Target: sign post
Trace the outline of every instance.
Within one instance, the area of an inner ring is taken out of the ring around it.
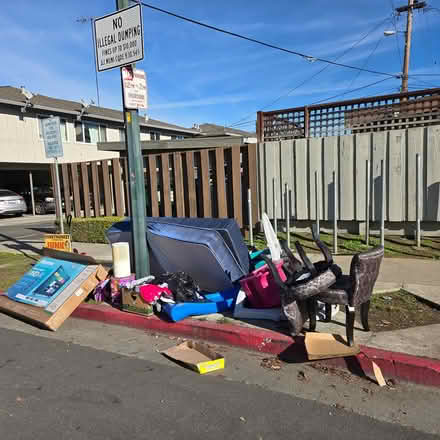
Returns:
[[[64,234],[64,229],[62,209],[60,181],[59,177],[58,162],[58,157],[63,157],[63,149],[60,128],[60,117],[50,117],[42,120],[43,133],[45,152],[47,158],[54,158],[56,187],[55,192],[56,196],[57,210],[59,214],[59,219],[61,234]]]
[[[124,76],[129,77],[131,70],[133,79],[128,81],[141,80],[142,73],[138,75],[138,70],[134,68],[133,63],[142,60],[144,56],[143,39],[143,28],[141,8],[140,4],[128,8],[129,0],[116,0],[116,7],[118,11],[112,14],[96,19],[94,23],[95,37],[95,49],[97,70],[102,71],[114,68],[121,67],[121,85],[124,90]],[[134,267],[137,278],[142,278],[150,274],[148,249],[146,238],[146,204],[143,163],[140,145],[140,136],[138,108],[143,108],[146,98],[134,96],[127,100],[123,90],[123,109],[126,133],[126,140],[131,209],[132,239],[131,246],[134,252]],[[135,98],[136,104],[131,106],[131,98]],[[140,95],[136,91],[131,95]],[[146,96],[146,80],[144,88]],[[142,90],[141,86],[136,90]]]

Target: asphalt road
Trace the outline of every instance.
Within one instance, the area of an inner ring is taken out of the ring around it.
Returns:
[[[2,328],[0,332],[0,345],[2,349],[0,360],[0,428],[2,440],[115,439],[217,439],[237,438],[242,439],[321,439],[336,438],[340,440],[367,439],[425,439],[438,437],[380,421],[313,401],[243,383],[230,381],[220,376],[201,376],[183,368],[130,357]]]
[[[6,217],[0,217],[0,245],[7,246],[13,248],[17,241],[21,243],[25,243],[31,246],[35,243],[44,242],[44,234],[54,232],[54,216],[40,216],[36,217],[30,216],[25,216],[20,218]]]

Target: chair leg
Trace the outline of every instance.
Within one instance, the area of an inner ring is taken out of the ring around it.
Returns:
[[[346,328],[347,342],[349,346],[353,346],[354,342],[354,329],[355,315],[355,311],[354,307],[346,306]]]
[[[370,300],[369,300],[360,305],[361,321],[365,331],[370,331],[368,319],[369,313],[370,304]]]
[[[316,323],[317,305],[317,301],[312,298],[311,298],[307,300],[307,305],[309,317],[309,331],[313,332],[314,331],[316,330]]]
[[[325,318],[326,322],[330,322],[331,321],[332,309],[332,305],[330,304],[325,303]]]

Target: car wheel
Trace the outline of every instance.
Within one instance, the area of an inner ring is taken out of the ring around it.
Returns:
[[[36,214],[42,215],[46,213],[43,204],[39,203],[37,203],[35,207],[35,210]]]

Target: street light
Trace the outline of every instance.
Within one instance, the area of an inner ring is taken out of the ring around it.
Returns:
[[[91,27],[92,45],[93,53],[93,57],[92,57],[94,60],[94,49],[95,45],[93,27],[93,23],[94,17],[81,17],[76,20],[76,22],[83,24],[85,24],[90,21]],[[96,86],[97,100],[98,108],[100,105],[99,87],[98,80],[98,73],[95,65],[95,76]]]

